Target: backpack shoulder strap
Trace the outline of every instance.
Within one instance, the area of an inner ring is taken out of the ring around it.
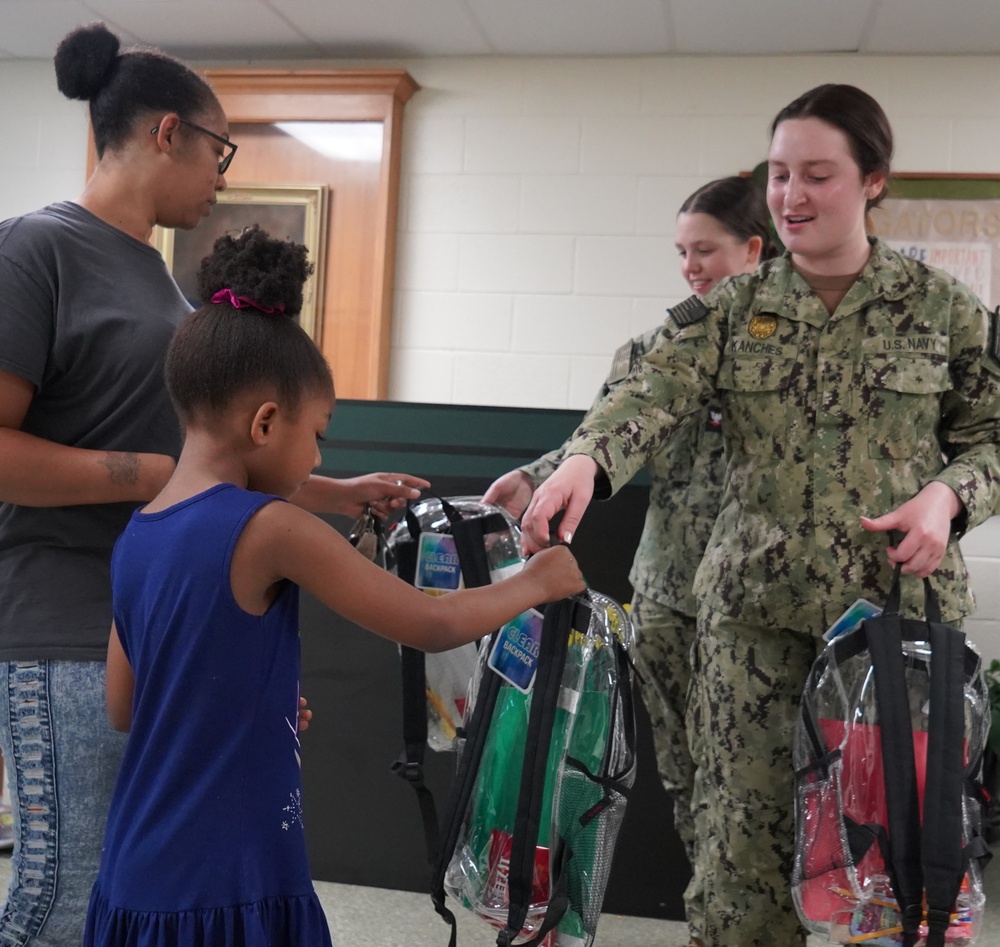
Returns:
[[[930,705],[922,844],[922,860],[928,919],[927,947],[943,947],[951,913],[957,899],[965,871],[965,854],[963,850],[963,805],[965,754],[964,686],[965,682],[965,634],[936,621],[929,621],[931,650]],[[928,597],[935,595],[928,585]]]
[[[462,827],[463,819],[474,789],[501,683],[500,675],[491,672],[483,674],[467,730],[468,735],[460,757],[452,791],[442,823],[444,833],[439,835],[439,843],[432,855],[434,865],[431,880],[431,897],[436,911],[451,927],[449,947],[455,947],[457,936],[457,921],[445,902],[444,879]],[[499,632],[495,632],[491,639],[491,645]]]
[[[429,861],[436,850],[439,831],[438,819],[433,795],[424,782],[424,762],[428,733],[426,709],[426,681],[424,652],[402,645],[400,651],[403,745],[403,755],[391,764],[391,771],[412,786],[417,796]],[[396,575],[412,586],[416,576],[417,556],[421,526],[408,503],[404,515],[409,533],[409,540],[396,548]]]
[[[911,947],[917,940],[922,912],[923,879],[920,852],[920,811],[913,741],[904,665],[900,617],[894,612],[864,623],[875,676],[876,701],[881,737],[889,842],[887,865],[893,889],[900,906],[905,947]],[[899,567],[892,585],[898,589]]]
[[[508,947],[519,934],[527,916],[532,896],[536,853],[549,754],[556,712],[558,706],[575,603],[572,599],[565,599],[545,606],[537,668],[532,691],[521,774],[521,780],[512,841],[508,879],[509,907],[507,927],[497,938],[497,947]],[[560,918],[552,918],[553,927]]]

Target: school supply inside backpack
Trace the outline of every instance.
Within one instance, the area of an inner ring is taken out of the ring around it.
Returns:
[[[988,695],[979,657],[962,632],[941,623],[936,594],[925,579],[925,621],[900,618],[900,571],[898,565],[882,616],[863,621],[861,628],[833,640],[814,663],[804,693],[794,743],[796,778],[796,840],[792,892],[801,921],[811,931],[835,943],[861,943],[878,947],[963,947],[973,943],[981,927],[985,901],[981,867],[990,856],[981,832],[987,798],[978,782],[990,719]]]
[[[452,925],[450,946],[456,945],[455,917],[445,904],[445,892],[496,929],[499,947],[514,943],[552,947],[587,947],[593,942],[618,833],[635,775],[635,731],[632,657],[635,636],[626,611],[608,597],[592,592],[523,614],[482,643],[470,697],[455,785],[442,836],[431,891],[436,910]]]
[[[407,505],[403,518],[388,536],[389,566],[400,578],[434,596],[465,587],[480,587],[515,574],[525,562],[518,525],[503,508],[483,503],[477,497],[429,498]],[[466,694],[476,665],[477,645],[472,643],[445,652],[430,654],[401,647],[404,678],[404,702],[426,707],[426,734],[419,724],[421,713],[413,712],[413,722],[419,728],[405,742],[425,743],[436,751],[451,750],[465,710]]]
[[[524,563],[519,527],[504,509],[483,503],[476,497],[434,497],[407,504],[403,519],[394,526],[387,540],[386,561],[389,569],[405,581],[434,596],[465,587],[480,587],[515,573]],[[438,842],[438,820],[434,797],[423,779],[426,746],[438,751],[452,749],[464,717],[467,691],[478,659],[475,642],[448,651],[430,654],[411,648],[400,646],[404,752],[391,769],[414,789],[420,810],[429,860],[433,864]]]

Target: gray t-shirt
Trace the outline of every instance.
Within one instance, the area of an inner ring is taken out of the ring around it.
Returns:
[[[21,428],[25,432],[65,445],[98,450],[180,454],[180,430],[161,375],[166,349],[176,325],[190,309],[156,250],[102,221],[78,205],[66,201],[0,224],[0,369],[31,382],[37,390]],[[111,619],[109,564],[113,545],[136,505],[126,503],[41,508],[0,503],[0,660],[104,660]]]

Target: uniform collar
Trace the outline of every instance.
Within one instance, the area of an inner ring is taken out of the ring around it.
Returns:
[[[766,312],[819,327],[824,325],[832,318],[818,297],[792,266],[787,251],[783,256],[771,262],[768,272],[755,294],[753,312]],[[838,307],[836,314],[838,319],[857,311],[876,299],[897,300],[909,294],[914,288],[912,278],[905,269],[901,257],[880,239],[869,238],[874,249],[865,267]]]

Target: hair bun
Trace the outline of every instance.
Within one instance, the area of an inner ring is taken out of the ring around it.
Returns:
[[[239,233],[227,233],[216,240],[211,254],[202,261],[198,276],[198,293],[200,301],[208,304],[219,290],[229,289],[236,295],[253,299],[261,309],[274,308],[290,316],[297,316],[302,310],[304,283],[315,267],[308,260],[308,248],[293,241],[273,238],[256,223]]]
[[[103,88],[117,62],[121,44],[119,38],[103,23],[97,22],[77,29],[66,36],[59,44],[54,59],[58,90],[69,98],[89,101]]]

